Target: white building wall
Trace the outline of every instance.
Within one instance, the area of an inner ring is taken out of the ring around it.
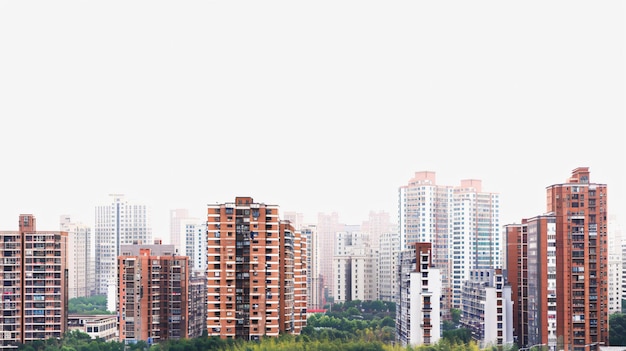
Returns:
[[[207,268],[207,239],[207,226],[206,222],[198,219],[187,219],[180,222],[184,228],[182,229],[184,234],[184,250],[178,254],[187,257],[188,255],[190,267],[193,271],[205,272]]]
[[[622,288],[621,286],[623,270],[622,269],[622,258],[621,254],[609,254],[609,258],[608,262],[609,268],[608,292],[609,302],[608,304],[609,314],[621,313],[622,292]]]
[[[497,337],[498,328],[496,327],[499,322],[497,320],[497,292],[495,288],[491,287],[485,289],[484,321],[484,337],[482,341],[482,347],[494,346],[497,345]]]
[[[384,301],[395,302],[398,288],[398,277],[397,273],[398,257],[400,246],[400,238],[398,233],[386,233],[380,236],[378,267],[378,299]]]
[[[68,289],[68,297],[72,298],[90,296],[94,294],[95,290],[95,261],[94,242],[90,226],[81,223],[72,221],[71,216],[63,214],[60,218],[60,230],[68,232],[67,249]]]
[[[149,211],[147,206],[132,204],[125,200],[124,195],[118,194],[111,194],[111,204],[96,206],[95,211],[94,237],[96,262],[95,266],[97,287],[95,292],[100,295],[107,295],[110,285],[117,286],[117,259],[121,245],[139,242],[149,245],[153,243]]]
[[[332,264],[334,284],[335,290],[333,294],[335,303],[350,301],[352,299],[350,295],[351,291],[350,283],[351,285],[350,268],[351,264],[349,256],[335,256],[332,260]]]
[[[410,312],[410,345],[417,346],[425,344],[434,345],[439,341],[441,332],[440,304],[441,292],[441,284],[440,271],[431,267],[428,271],[427,286],[422,285],[423,276],[421,272],[414,272],[410,273],[410,289],[411,293]],[[430,330],[430,339],[426,338],[423,325],[425,318],[430,318],[432,328]],[[424,305],[423,301],[425,296],[430,296],[431,306],[431,311],[424,311]]]

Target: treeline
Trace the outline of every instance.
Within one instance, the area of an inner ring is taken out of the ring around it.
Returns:
[[[327,310],[325,315],[338,318],[346,318],[350,319],[355,318],[359,318],[367,320],[371,320],[377,318],[383,319],[383,318],[388,317],[395,320],[396,307],[394,302],[376,300],[374,301],[367,301],[353,300],[342,303],[336,303],[325,306]]]
[[[107,309],[107,300],[106,296],[102,295],[86,297],[80,297],[69,299],[68,304],[68,313],[73,314],[112,314]]]
[[[120,342],[106,342],[100,339],[96,340],[90,338],[87,334],[77,331],[67,332],[61,340],[49,339],[45,341],[35,341],[18,346],[18,350],[23,351],[205,351],[209,350],[224,351],[357,351],[480,351],[475,343],[457,343],[442,339],[436,345],[412,347],[408,346],[404,347],[365,338],[334,338],[332,334],[321,334],[319,339],[314,339],[307,335],[292,336],[288,334],[275,338],[264,338],[259,341],[247,341],[205,336],[191,339],[171,340],[150,346],[145,341],[140,341],[134,344],[125,345]]]

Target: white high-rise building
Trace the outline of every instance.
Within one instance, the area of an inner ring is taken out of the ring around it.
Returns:
[[[188,256],[191,270],[195,272],[205,272],[207,268],[207,222],[199,219],[185,219],[180,222],[184,235],[185,244],[182,251],[180,249],[178,255],[183,256]]]
[[[622,312],[622,305],[623,293],[622,289],[623,271],[623,261],[621,253],[619,254],[609,253],[608,258],[609,271],[608,284],[608,296],[609,300],[608,305],[608,309],[609,315]]]
[[[379,240],[378,279],[378,299],[383,301],[396,302],[398,290],[398,276],[397,271],[398,261],[398,257],[400,250],[400,239],[398,233],[385,233],[381,235]]]
[[[94,232],[95,236],[96,272],[96,292],[100,295],[109,295],[109,287],[117,285],[117,258],[120,254],[120,246],[137,243],[153,244],[149,210],[146,205],[134,204],[128,202],[122,194],[110,194],[111,202],[105,205],[96,206]],[[109,302],[114,296],[108,296],[108,306],[114,306]]]
[[[399,257],[398,273],[400,278],[396,306],[396,339],[402,346],[433,345],[437,343],[441,336],[441,281],[440,270],[432,266],[431,243],[416,243],[409,248],[400,252]]]
[[[308,225],[303,225],[300,229],[302,239],[306,242],[307,251],[306,252],[307,280],[307,301],[309,310],[313,310],[322,309],[324,305],[323,284],[322,285],[323,280],[320,273],[320,253],[318,237],[316,227],[315,225],[310,224]]]
[[[368,235],[360,232],[338,232],[336,238],[336,243],[335,254],[332,261],[334,286],[335,290],[333,295],[336,302],[344,302],[353,300],[370,301],[376,300],[378,296],[377,267],[378,256],[377,252],[370,247]]]
[[[68,298],[84,297],[94,295],[95,291],[95,254],[94,239],[92,235],[91,227],[79,222],[74,222],[69,215],[62,215],[60,218],[60,230],[68,233],[67,246],[68,289]]]
[[[499,199],[499,193],[482,192],[482,184],[480,180],[471,179],[461,180],[460,186],[437,185],[434,171],[415,172],[414,176],[407,184],[399,188],[399,224],[401,249],[406,249],[411,244],[417,242],[432,242],[433,265],[442,271],[443,296],[442,300],[444,317],[448,316],[450,308],[460,308],[463,282],[468,279],[471,269],[485,269],[502,267],[502,262]]]

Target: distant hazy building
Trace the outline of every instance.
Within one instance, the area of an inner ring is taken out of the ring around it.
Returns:
[[[67,247],[68,285],[68,294],[69,298],[84,297],[94,295],[96,282],[95,273],[95,252],[94,239],[92,234],[91,227],[79,222],[74,222],[69,214],[60,216],[60,230],[68,233]]]
[[[415,172],[414,176],[407,184],[399,188],[399,224],[401,248],[405,249],[412,242],[431,242],[433,246],[433,265],[441,270],[443,286],[443,297],[442,301],[444,317],[448,318],[450,308],[460,308],[463,282],[468,279],[470,270],[475,269],[497,268],[502,266],[499,200],[499,194],[482,191],[482,181],[474,179],[462,180],[459,186],[437,185],[434,171]]]
[[[17,349],[17,343],[23,344],[34,340],[61,339],[67,330],[68,282],[66,259],[67,231],[37,231],[36,220],[32,214],[23,214],[19,216],[19,231],[0,231],[0,257],[0,269],[3,287],[0,323],[2,330],[0,341],[0,349]]]
[[[247,340],[258,340],[264,336],[277,336],[281,333],[299,334],[306,323],[306,245],[300,240],[300,232],[296,231],[289,221],[280,220],[278,206],[254,202],[251,197],[236,197],[234,202],[209,205],[207,211],[208,236],[207,303],[207,334],[224,338],[239,338]]]
[[[471,270],[469,279],[464,282],[462,300],[462,310],[461,325],[471,331],[472,339],[477,342],[480,349],[485,349],[491,346],[510,346],[514,343],[513,332],[513,314],[510,285],[506,284],[502,269],[484,269],[480,270]]]
[[[175,255],[173,245],[147,244],[121,245],[121,254],[118,258],[119,275],[120,279],[117,298],[118,304],[117,310],[120,316],[118,333],[120,341],[126,343],[134,343],[140,340],[145,341],[150,344],[172,339],[188,338],[189,308],[189,280],[188,257]]]
[[[284,211],[283,214],[282,219],[290,222],[295,229],[296,230],[300,231],[305,224],[304,219],[304,214],[302,213],[290,211]]]
[[[433,345],[439,341],[441,334],[441,317],[440,313],[441,283],[440,271],[432,266],[431,243],[416,243],[413,245],[409,245],[410,249],[402,250],[399,257],[399,276],[400,276],[398,297],[396,305],[396,339],[402,346]]]
[[[304,225],[300,230],[302,238],[306,241],[307,245],[306,256],[308,270],[307,271],[307,295],[308,309],[322,309],[324,305],[324,299],[323,280],[319,272],[320,268],[320,254],[318,238],[316,227],[315,225]]]
[[[324,298],[333,296],[334,289],[333,272],[333,267],[332,262],[335,244],[335,237],[336,233],[346,230],[345,225],[340,223],[338,213],[334,212],[330,214],[318,213],[317,226],[316,225],[317,230],[319,250],[319,274],[322,278],[322,282],[324,289]]]
[[[398,284],[398,274],[397,270],[398,264],[398,257],[400,250],[400,239],[398,233],[394,232],[395,233],[385,233],[380,236],[379,244],[378,259],[378,299],[384,301],[395,302],[399,291]]]
[[[379,248],[380,238],[383,234],[389,233],[397,231],[397,227],[390,219],[390,213],[383,211],[370,211],[369,216],[367,220],[363,221],[360,227],[360,231],[368,235],[371,247],[376,250]]]
[[[188,209],[174,209],[170,211],[170,237],[169,243],[173,245],[178,250],[179,254],[185,255],[184,250],[185,250],[184,229],[184,224],[181,222],[190,218]]]
[[[152,232],[149,213],[147,205],[133,204],[129,203],[122,194],[110,194],[111,202],[105,205],[95,206],[95,222],[94,229],[96,262],[95,266],[96,278],[96,294],[101,295],[107,295],[108,305],[111,306],[111,300],[116,297],[110,294],[116,291],[109,288],[117,286],[117,258],[120,254],[120,246],[136,243],[152,243]]]

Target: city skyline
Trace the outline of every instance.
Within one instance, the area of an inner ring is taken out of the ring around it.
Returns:
[[[590,167],[592,181],[609,185],[609,213],[626,223],[626,131],[624,77],[624,4],[618,0],[590,4],[580,1],[505,3],[500,2],[320,1],[314,3],[270,2],[218,3],[194,1],[185,3],[112,1],[105,3],[47,2],[6,2],[0,15],[0,41],[5,53],[0,58],[0,116],[4,116],[0,135],[1,161],[5,168],[0,186],[0,230],[16,230],[18,214],[34,214],[42,230],[58,230],[60,214],[93,226],[94,207],[107,203],[110,193],[118,193],[151,209],[153,238],[169,238],[169,210],[185,207],[193,217],[205,216],[207,206],[244,195],[280,206],[280,210],[303,213],[306,222],[315,222],[318,213],[337,212],[342,223],[361,224],[371,211],[386,211],[397,222],[398,189],[418,171],[435,171],[438,184],[457,185],[464,179],[481,179],[484,191],[500,193],[503,226],[545,211],[545,187],[564,181],[563,175],[577,167]]]

